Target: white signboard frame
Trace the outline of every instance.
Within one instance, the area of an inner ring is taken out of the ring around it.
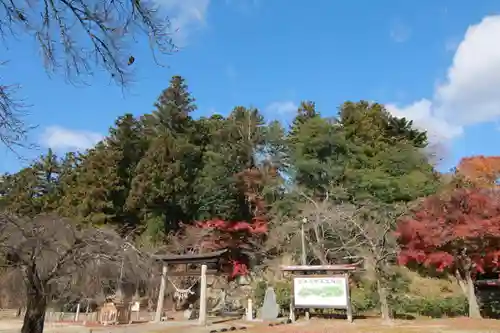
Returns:
[[[349,301],[348,275],[337,275],[333,276],[294,276],[293,281],[294,308],[321,308],[344,309],[348,309],[350,300]]]

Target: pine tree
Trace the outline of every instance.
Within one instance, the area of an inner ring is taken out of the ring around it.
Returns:
[[[290,128],[291,138],[295,135],[300,128],[300,126],[304,124],[311,119],[315,118],[320,116],[320,113],[316,110],[316,106],[314,102],[310,101],[302,101],[297,111],[297,113],[292,123],[291,130]]]
[[[147,145],[143,132],[142,124],[129,113],[117,119],[114,127],[110,129],[109,136],[102,142],[88,152],[84,159],[65,179],[71,185],[66,188],[64,208],[68,210],[67,214],[79,217],[83,221],[98,225],[109,224],[124,232],[139,225],[139,216],[137,212],[127,210],[126,203],[131,187],[132,180],[135,175],[137,165],[145,152]],[[68,163],[73,163],[72,159],[68,159]]]
[[[320,117],[312,118],[295,127],[295,131],[288,134],[288,143],[293,167],[291,175],[299,187],[310,192],[313,196],[322,197],[333,188],[343,188],[342,193],[337,194],[354,202],[359,202],[369,199],[388,203],[398,201],[410,201],[420,196],[434,193],[439,182],[433,168],[420,148],[426,144],[426,134],[413,128],[409,123],[398,120],[389,115],[382,105],[362,101],[357,103],[347,102],[341,105],[338,122]]]
[[[132,190],[127,202],[127,208],[134,210],[140,209],[146,218],[156,224],[159,221],[163,222],[165,233],[177,230],[180,222],[188,222],[193,219],[191,192],[192,194],[192,185],[196,177],[202,151],[196,144],[196,129],[195,124],[190,114],[196,107],[184,79],[179,76],[174,76],[170,82],[170,86],[161,94],[156,105],[156,110],[150,115],[144,116],[143,121],[150,143],[143,158],[137,166],[137,173],[133,181]],[[157,226],[146,223],[155,230],[163,229]]]
[[[32,217],[43,212],[49,212],[55,210],[60,196],[60,186],[59,179],[60,163],[57,157],[50,148],[46,155],[42,155],[29,166],[12,175],[4,175],[0,184],[2,199],[1,198],[2,206],[9,211],[18,215]]]

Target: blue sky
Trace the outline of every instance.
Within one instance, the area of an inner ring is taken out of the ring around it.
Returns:
[[[42,153],[49,146],[60,152],[87,147],[104,135],[117,117],[127,112],[138,115],[152,110],[155,100],[168,83],[171,76],[178,74],[185,77],[199,107],[198,115],[217,113],[226,114],[236,105],[259,107],[269,118],[290,119],[297,104],[304,99],[313,100],[324,115],[334,115],[342,101],[363,99],[386,103],[393,114],[414,119],[417,125],[430,131],[436,148],[445,159],[439,167],[446,171],[464,156],[480,154],[491,155],[500,154],[500,149],[493,139],[498,137],[500,113],[500,49],[497,45],[500,32],[500,5],[499,1],[432,0],[408,1],[399,0],[347,1],[314,0],[309,2],[284,0],[157,0],[180,30],[175,39],[184,46],[181,51],[161,60],[169,67],[160,67],[155,64],[147,47],[139,45],[134,49],[136,72],[135,83],[125,92],[111,83],[105,73],[96,74],[91,86],[79,87],[68,85],[62,76],[47,76],[35,45],[30,36],[9,42],[4,56],[9,62],[0,71],[4,82],[18,83],[23,87],[18,95],[31,105],[28,122],[39,126],[31,134],[31,140],[40,145],[40,150],[19,151],[27,160]],[[0,160],[0,171],[14,172],[27,163],[4,151]]]

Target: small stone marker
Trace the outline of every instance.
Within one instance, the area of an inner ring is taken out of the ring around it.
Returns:
[[[134,302],[131,308],[131,311],[134,312],[139,312],[140,310],[140,302],[136,301],[137,302]]]
[[[190,304],[188,309],[185,310],[183,314],[184,315],[184,319],[188,320],[192,320],[196,319],[197,315],[197,314],[192,304]]]
[[[274,290],[272,287],[268,287],[266,290],[264,298],[263,305],[260,312],[262,321],[263,320],[273,320],[277,319],[280,311],[280,308],[276,301],[276,295]]]

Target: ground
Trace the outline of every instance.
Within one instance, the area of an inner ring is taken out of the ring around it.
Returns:
[[[217,324],[206,327],[199,327],[194,322],[190,325],[180,322],[175,322],[156,324],[152,323],[101,327],[85,327],[74,325],[61,325],[47,324],[45,331],[49,333],[208,333],[214,330],[218,332],[231,332],[232,327],[238,328],[233,332],[258,333],[374,333],[487,333],[500,332],[500,320],[475,320],[467,318],[455,318],[453,319],[423,319],[395,321],[391,324],[387,324],[378,319],[358,319],[352,323],[339,319],[326,320],[314,319],[307,321],[300,321],[294,324],[284,324],[271,326],[267,323],[258,322],[246,323],[242,321],[231,321]],[[19,332],[21,321],[8,321],[0,320],[0,332],[5,333]]]
[[[361,319],[357,320],[353,323],[349,323],[343,320],[314,320],[299,322],[295,324],[274,326],[272,327],[255,327],[248,330],[248,333],[330,333],[338,332],[347,333],[424,333],[475,333],[500,332],[500,320],[475,320],[467,318],[455,318],[453,319],[424,319],[395,321],[391,324],[387,324],[378,319]]]

